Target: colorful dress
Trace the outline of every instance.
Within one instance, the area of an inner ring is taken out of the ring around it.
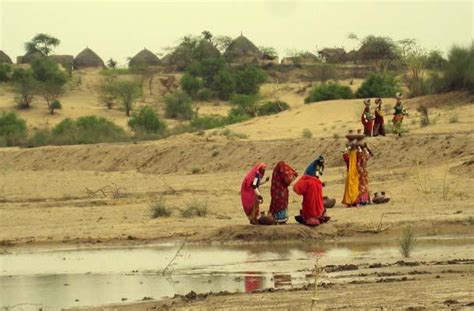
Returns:
[[[322,183],[317,177],[307,175],[303,175],[297,182],[292,189],[298,194],[303,196],[302,208],[299,216],[295,217],[298,221],[303,223],[309,226],[316,226],[328,220],[328,217],[324,216],[325,211],[324,204],[323,200]]]
[[[361,205],[366,205],[370,203],[370,195],[368,187],[368,176],[367,165],[370,155],[366,150],[358,152],[358,157],[357,168],[359,176],[359,182],[358,189],[359,193],[357,203]]]
[[[351,149],[348,153],[344,153],[343,157],[346,164],[347,170],[347,174],[345,184],[345,190],[343,198],[342,203],[349,207],[357,206],[357,202],[359,194],[359,180],[358,163],[359,159],[357,150]]]
[[[260,181],[262,177],[263,179],[262,169],[264,170],[267,166],[263,163],[259,163],[252,168],[247,174],[242,182],[241,187],[241,198],[242,204],[244,211],[251,223],[255,223],[259,215],[259,204],[257,196],[255,191],[260,185]]]
[[[296,171],[289,165],[282,161],[278,162],[273,171],[271,185],[271,194],[270,211],[276,223],[286,223],[288,219],[288,208],[289,194],[288,187],[294,180],[297,176]]]
[[[370,110],[370,106],[366,106],[361,117],[361,121],[363,125],[364,129],[364,135],[367,136],[372,136],[373,122],[373,116]]]
[[[377,136],[382,135],[380,136],[385,136],[384,118],[384,114],[380,106],[378,106],[375,110],[375,118],[374,123],[373,136]]]
[[[404,117],[407,113],[401,101],[398,101],[396,105],[394,107],[394,116],[392,121],[393,123],[393,133],[397,134],[400,136],[402,132],[402,124]]]

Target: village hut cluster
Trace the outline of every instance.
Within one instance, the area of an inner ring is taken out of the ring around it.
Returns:
[[[359,51],[354,50],[347,52],[342,48],[327,48],[317,51],[318,55],[308,52],[282,58],[280,62],[278,56],[262,51],[251,41],[242,34],[233,40],[222,54],[217,48],[214,43],[206,39],[202,39],[197,46],[196,51],[196,55],[197,59],[213,58],[221,56],[231,65],[248,64],[253,64],[265,66],[274,65],[312,65],[323,62],[344,64],[357,64]],[[129,67],[134,67],[142,65],[171,67],[177,70],[183,70],[187,64],[186,53],[179,46],[172,52],[165,55],[160,59],[156,54],[145,48],[129,59]],[[102,58],[90,48],[87,47],[75,56],[71,55],[51,55],[47,57],[66,68],[76,69],[93,68],[105,68],[106,64]],[[39,58],[44,56],[39,51],[29,53],[16,58],[16,64],[30,64]],[[4,52],[0,50],[0,63],[13,64],[12,59]]]

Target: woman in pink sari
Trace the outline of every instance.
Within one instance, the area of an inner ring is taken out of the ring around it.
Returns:
[[[267,182],[269,178],[262,182],[262,179],[264,176],[266,168],[266,163],[259,163],[252,168],[247,174],[244,179],[241,185],[241,198],[242,204],[244,211],[248,218],[251,224],[258,224],[257,220],[259,215],[259,205],[263,203],[263,198],[259,191],[259,186]]]

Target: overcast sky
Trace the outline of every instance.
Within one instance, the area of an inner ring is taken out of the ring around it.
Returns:
[[[414,38],[427,49],[438,49],[445,53],[453,44],[467,45],[473,40],[474,24],[474,1],[293,1],[289,2],[275,1],[251,1],[241,2],[219,1],[111,1],[107,0],[85,1],[22,1],[0,0],[0,48],[13,59],[24,53],[24,43],[41,31],[61,39],[61,45],[55,50],[55,54],[69,54],[76,55],[87,46],[93,49],[105,60],[112,57],[123,64],[128,56],[132,56],[145,47],[156,53],[162,53],[164,48],[174,45],[181,36],[188,34],[198,34],[203,30],[208,30],[215,35],[238,36],[241,32],[258,46],[270,46],[276,48],[281,58],[289,50],[306,50],[314,52],[319,47],[344,47],[351,50],[357,43],[346,38],[351,31],[361,37],[371,34],[391,37],[395,39]]]

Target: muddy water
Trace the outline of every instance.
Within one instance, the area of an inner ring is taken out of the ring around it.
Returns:
[[[0,255],[0,307],[7,310],[53,310],[65,307],[98,305],[129,301],[142,300],[146,297],[157,299],[178,294],[186,294],[192,290],[198,293],[227,291],[232,292],[246,292],[267,288],[285,288],[298,287],[314,281],[309,275],[317,257],[322,264],[340,264],[376,260],[386,261],[401,259],[396,245],[393,241],[382,244],[365,244],[285,245],[268,244],[264,245],[231,247],[185,246],[181,249],[181,243],[162,244],[138,248],[131,248],[29,252],[22,252]],[[463,256],[474,250],[474,239],[457,239],[445,237],[433,239],[419,239],[416,252],[420,257],[447,254]]]

